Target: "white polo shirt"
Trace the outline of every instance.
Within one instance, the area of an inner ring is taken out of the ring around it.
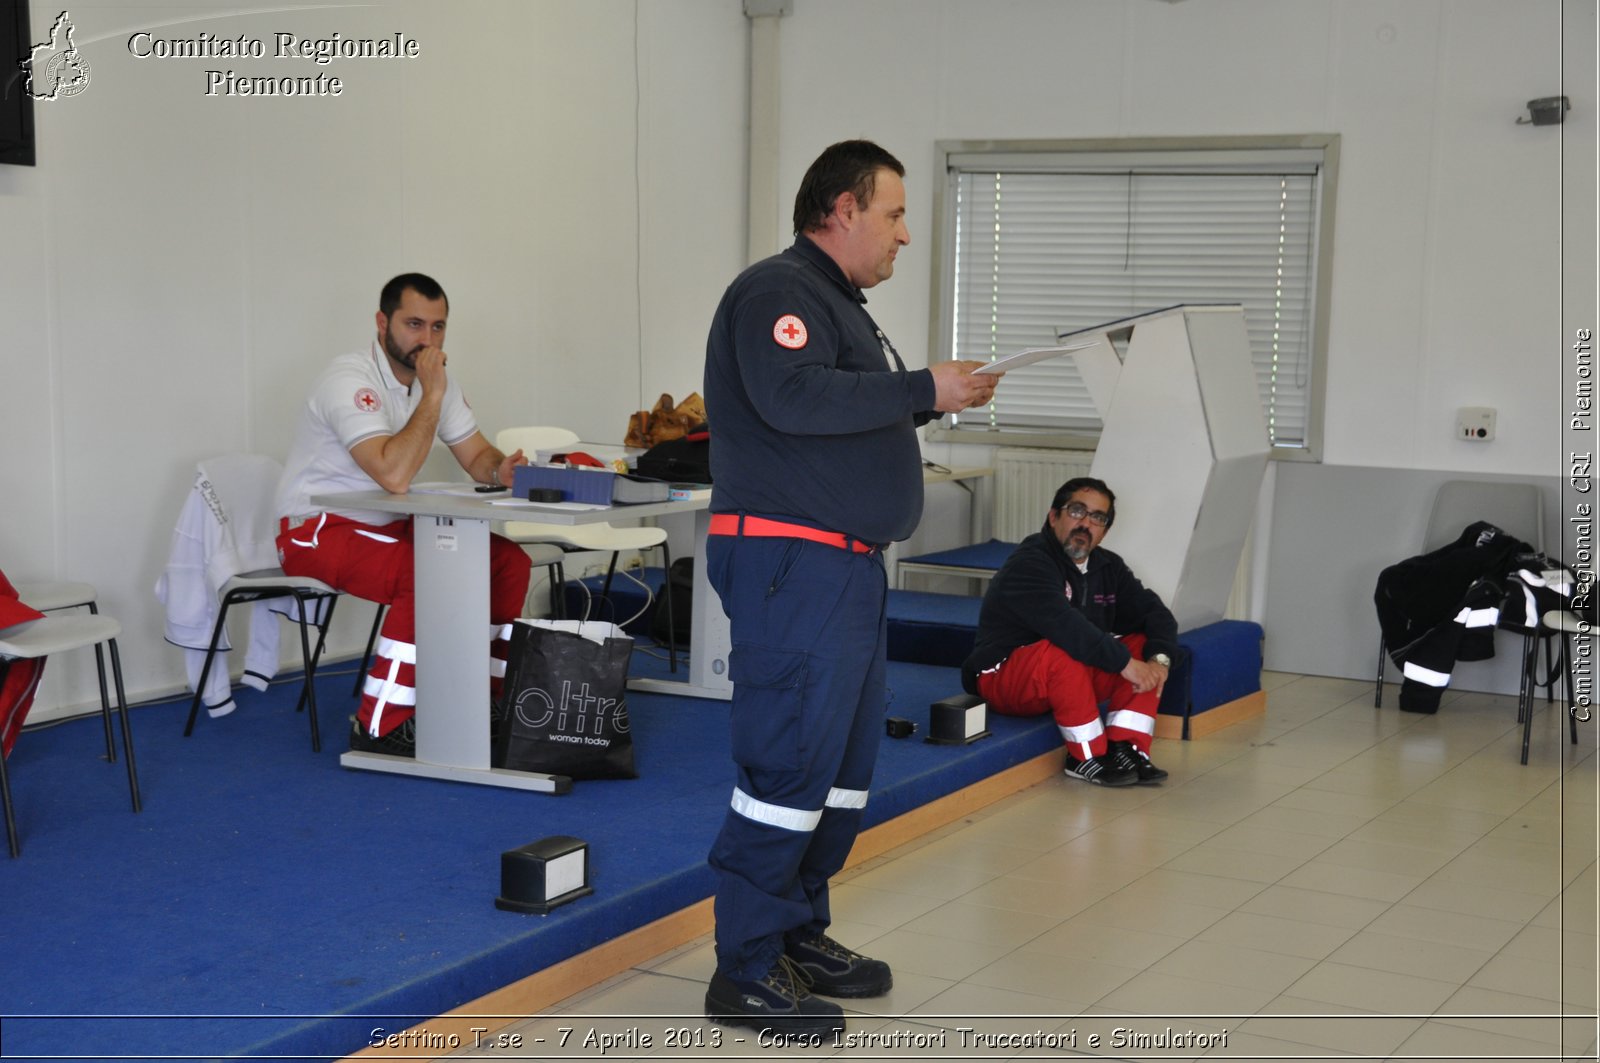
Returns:
[[[361,469],[350,453],[352,447],[370,438],[397,434],[407,423],[423,395],[419,384],[409,388],[395,379],[388,361],[375,340],[369,351],[340,355],[319,378],[302,410],[277,494],[277,515],[299,520],[322,511],[309,500],[315,495],[346,491],[379,490],[379,485]],[[449,375],[440,413],[436,437],[450,447],[471,437],[479,428],[453,373]],[[338,515],[365,523],[384,524],[396,519],[394,515],[371,511],[333,510]]]

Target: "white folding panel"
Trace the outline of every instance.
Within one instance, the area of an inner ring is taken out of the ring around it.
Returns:
[[[1223,618],[1253,514],[1270,447],[1256,387],[1242,308],[1236,305],[1176,306],[1070,334],[1074,339],[1104,338],[1090,353],[1102,368],[1106,350],[1126,344],[1091,471],[1117,494],[1117,519],[1104,545],[1126,558],[1139,578],[1167,601],[1183,630]]]

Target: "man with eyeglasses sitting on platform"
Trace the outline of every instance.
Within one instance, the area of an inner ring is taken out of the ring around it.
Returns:
[[[1088,476],[1070,479],[1057,490],[1042,531],[1024,539],[991,581],[981,608],[975,648],[962,667],[963,685],[1001,715],[1034,716],[1051,711],[1067,746],[1066,776],[1102,786],[1156,785],[1169,774],[1153,764],[1149,755],[1158,703],[1178,647],[1176,620],[1157,594],[1142,585],[1120,556],[1099,546],[1115,518],[1115,495],[1103,481]],[[1099,703],[1109,702],[1108,716],[1102,721]]]

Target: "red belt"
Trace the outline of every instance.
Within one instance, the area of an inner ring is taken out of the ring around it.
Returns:
[[[732,513],[721,513],[710,516],[709,534],[734,536],[799,538],[858,553],[872,553],[877,547],[840,533],[822,530],[803,525]]]

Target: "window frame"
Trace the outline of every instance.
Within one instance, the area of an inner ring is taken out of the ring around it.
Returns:
[[[1250,136],[1039,139],[1035,140],[942,140],[936,142],[932,263],[929,331],[938,360],[954,357],[956,226],[954,185],[963,168],[957,160],[981,155],[989,168],[1010,163],[1015,170],[1047,169],[1065,155],[1126,157],[1133,164],[1159,155],[1180,157],[1188,164],[1271,163],[1274,155],[1301,158],[1309,151],[1320,153],[1313,225],[1315,276],[1311,289],[1310,361],[1304,446],[1272,446],[1269,456],[1275,460],[1320,462],[1322,453],[1334,227],[1340,140],[1339,134]],[[1093,450],[1099,435],[1017,427],[950,426],[942,418],[927,425],[926,437],[930,442]]]

